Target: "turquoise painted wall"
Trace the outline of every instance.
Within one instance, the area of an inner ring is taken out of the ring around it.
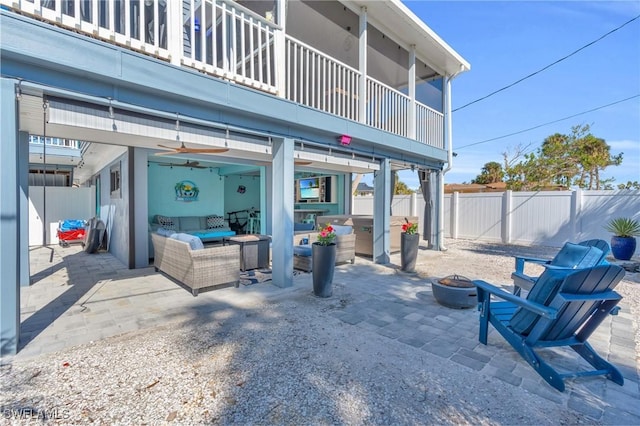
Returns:
[[[148,172],[149,179],[148,212],[150,221],[156,214],[171,216],[200,216],[212,214],[225,215],[225,179],[220,180],[217,169],[192,169],[184,167],[166,167],[160,166],[155,163],[149,163]],[[197,201],[189,202],[176,201],[175,184],[183,180],[189,180],[195,183],[200,190]]]
[[[231,175],[223,177],[225,190],[224,204],[225,208],[225,212],[244,210],[252,208],[256,210],[260,210],[260,176],[246,176]],[[238,193],[238,187],[241,185],[246,188],[244,194]]]

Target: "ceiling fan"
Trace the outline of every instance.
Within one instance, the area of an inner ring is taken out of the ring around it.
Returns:
[[[157,145],[162,148],[169,149],[170,151],[157,153],[154,155],[168,155],[188,153],[221,153],[226,152],[230,149],[226,148],[189,148],[185,146],[184,142],[181,142],[181,147],[171,147],[159,144]]]
[[[200,163],[196,161],[190,161],[188,160],[184,163],[158,163],[159,166],[184,167],[204,169],[208,167],[198,165]]]

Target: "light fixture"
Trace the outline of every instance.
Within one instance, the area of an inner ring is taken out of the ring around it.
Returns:
[[[350,145],[352,138],[351,136],[346,135],[342,135],[338,137],[338,141],[342,146],[346,146]]]

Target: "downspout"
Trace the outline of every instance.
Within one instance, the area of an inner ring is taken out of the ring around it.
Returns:
[[[439,185],[439,200],[438,225],[438,230],[439,236],[438,240],[439,244],[438,249],[441,251],[446,251],[447,249],[444,245],[443,241],[444,229],[444,203],[444,177],[446,173],[452,169],[453,154],[452,137],[452,120],[451,116],[452,112],[451,101],[451,81],[463,72],[464,68],[461,66],[460,70],[451,76],[452,77],[445,78],[445,120],[445,142],[447,146],[447,166],[442,170]]]

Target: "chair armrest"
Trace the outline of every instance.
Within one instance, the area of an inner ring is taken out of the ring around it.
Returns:
[[[480,291],[484,291],[499,298],[512,303],[529,311],[550,319],[555,319],[557,314],[557,310],[522,298],[486,282],[481,280],[474,280],[473,282]]]
[[[539,264],[546,264],[550,262],[552,260],[546,259],[536,258],[519,256],[515,256],[515,269],[516,273],[524,274],[524,268],[525,262],[529,262]]]

